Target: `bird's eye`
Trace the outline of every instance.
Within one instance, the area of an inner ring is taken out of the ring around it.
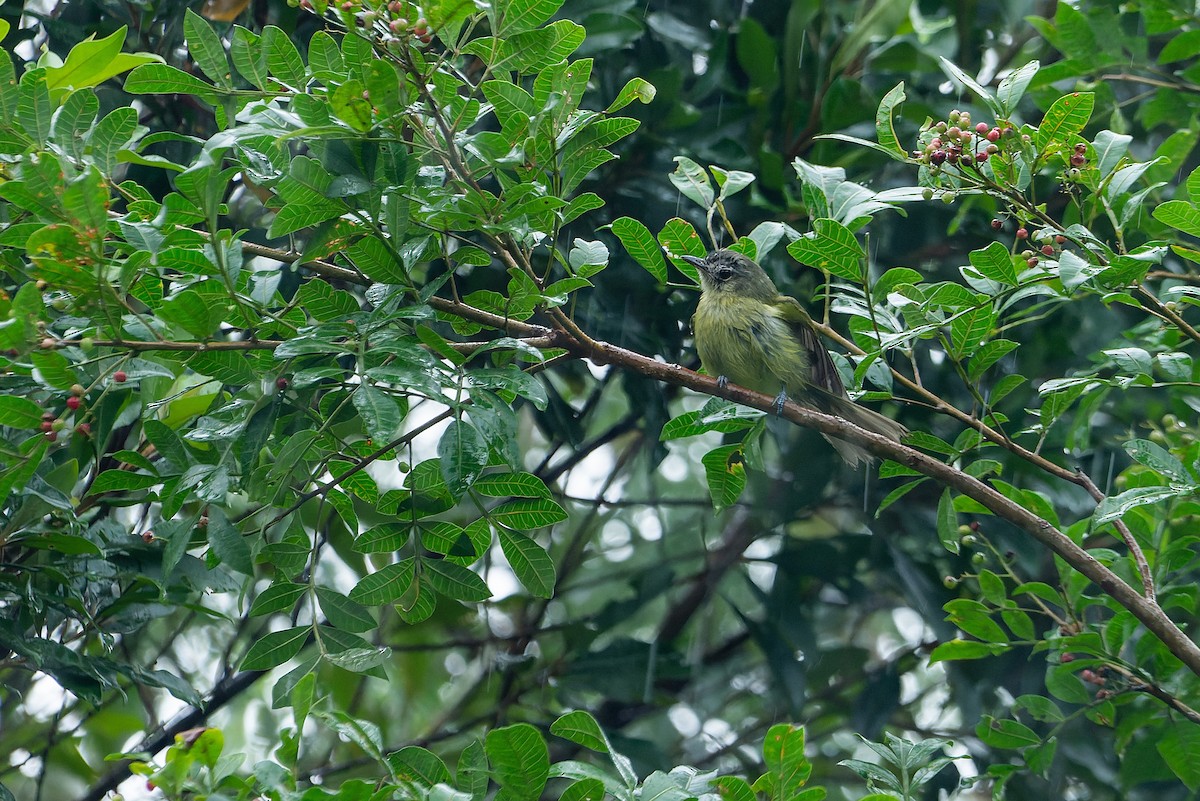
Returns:
[[[733,270],[729,267],[721,267],[716,270],[715,275],[718,281],[726,281],[732,276]]]

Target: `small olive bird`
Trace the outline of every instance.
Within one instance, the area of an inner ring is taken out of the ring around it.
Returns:
[[[842,418],[867,430],[898,441],[907,430],[896,421],[852,403],[826,349],[821,345],[811,319],[796,299],[780,294],[772,280],[757,263],[739,252],[721,249],[704,258],[681,256],[699,270],[702,293],[693,321],[696,348],[707,373],[717,376],[722,386],[728,381],[765,394],[778,393],[775,406],[780,413],[787,398]],[[862,448],[836,438],[824,436],[851,467],[871,461],[872,456]]]

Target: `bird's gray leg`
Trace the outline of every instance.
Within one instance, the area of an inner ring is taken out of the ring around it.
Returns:
[[[776,416],[781,416],[788,398],[787,390],[785,389],[778,394],[774,400],[773,405]]]
[[[728,388],[729,381],[726,375],[719,375],[716,380],[718,389],[723,391]]]

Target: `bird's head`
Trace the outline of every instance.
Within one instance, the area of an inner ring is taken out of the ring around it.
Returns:
[[[736,296],[743,296],[768,301],[777,297],[778,291],[771,279],[761,267],[745,255],[732,250],[722,249],[713,252],[706,257],[682,256],[681,258],[694,266],[698,269],[703,292],[725,293]]]

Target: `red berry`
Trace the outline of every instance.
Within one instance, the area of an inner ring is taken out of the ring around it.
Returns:
[[[1070,156],[1070,162],[1073,167],[1083,167],[1087,162],[1086,157],[1077,153]]]
[[[55,431],[47,431],[44,435],[45,439],[50,442],[55,442],[58,438],[58,433]]]
[[[980,134],[986,134],[989,130],[989,126],[983,122],[979,122],[975,127],[976,132]]]
[[[1082,143],[1077,143],[1074,147],[1074,152],[1081,154],[1086,154],[1087,146],[1086,144],[1081,142]]]
[[[118,383],[123,383],[127,380],[128,376],[126,372],[122,370],[118,370],[113,373],[113,380]]]
[[[1054,246],[1047,244],[1042,246],[1041,251],[1044,255],[1049,256],[1053,256],[1055,252]]]
[[[155,540],[155,536],[152,531],[147,531],[142,534],[142,538],[144,542],[149,543],[153,542]]]
[[[1027,259],[1027,266],[1031,268],[1035,267],[1039,264],[1039,259],[1035,256]]]
[[[1060,658],[1060,663],[1069,663],[1075,660],[1076,657],[1071,653],[1063,653]]]
[[[978,162],[984,162],[988,160],[989,156],[988,152],[980,152],[975,155],[975,160]]]
[[[41,430],[48,433],[54,430],[54,420],[43,420],[41,423]]]
[[[1061,235],[1055,235],[1055,242],[1060,245],[1064,244],[1067,241],[1065,236]]]
[[[281,376],[276,381],[276,386],[278,390],[282,391],[287,390],[290,385],[289,379]]]
[[[1029,237],[1028,231],[1025,227],[1021,227],[1016,230],[1015,235],[1017,239],[1023,240]]]
[[[76,432],[84,436],[90,436],[91,432],[90,424],[84,422],[76,425]]]
[[[1001,230],[1003,226],[1003,222],[999,219],[993,219],[990,224],[992,229],[997,231]]]
[[[67,407],[73,411],[78,410],[81,404],[80,398],[76,396],[70,396],[66,401]]]
[[[936,150],[930,154],[930,162],[935,166],[939,166],[947,161],[947,152],[940,150]]]
[[[997,128],[993,128],[988,131],[986,135],[988,140],[994,143],[998,141],[1001,137],[1001,131]]]

